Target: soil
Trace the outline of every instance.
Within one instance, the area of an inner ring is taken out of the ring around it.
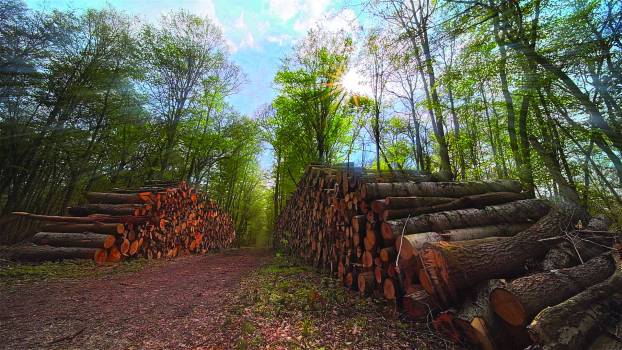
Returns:
[[[191,256],[179,258],[162,264],[149,264],[142,271],[99,277],[0,285],[0,348],[7,349],[173,349],[230,349],[232,343],[223,324],[227,322],[226,310],[229,299],[236,295],[242,278],[271,260],[272,252],[265,250],[252,250],[244,249],[203,256]]]

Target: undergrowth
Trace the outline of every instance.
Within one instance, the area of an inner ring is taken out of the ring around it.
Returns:
[[[240,291],[234,299],[225,327],[231,329],[231,336],[235,339],[233,347],[240,350],[251,349],[445,349],[450,349],[454,346],[434,333],[426,323],[415,324],[401,320],[394,306],[380,299],[364,298],[342,286],[338,280],[306,267],[299,266],[282,257],[276,257],[273,262],[242,280]]]
[[[68,260],[57,262],[45,262],[37,264],[17,263],[8,264],[0,267],[0,283],[8,284],[19,283],[24,283],[38,281],[47,281],[65,279],[73,279],[89,277],[95,277],[124,272],[136,272],[141,270],[148,264],[153,262],[145,259],[132,259],[109,265],[97,266],[92,260]]]

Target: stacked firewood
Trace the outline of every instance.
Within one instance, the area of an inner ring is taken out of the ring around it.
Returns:
[[[585,348],[594,335],[605,332],[598,322],[622,315],[621,272],[613,252],[619,238],[602,227],[576,228],[586,220],[581,210],[567,205],[553,205],[547,201],[527,197],[518,182],[510,180],[471,182],[433,182],[430,177],[412,172],[380,173],[353,167],[330,167],[316,165],[309,167],[278,218],[275,228],[275,246],[287,253],[315,266],[332,272],[348,287],[367,295],[381,296],[393,302],[396,308],[416,320],[433,321],[434,326],[453,340],[487,349],[504,348],[522,348],[535,343],[551,348]],[[587,321],[588,316],[581,316],[585,310],[601,319]]]
[[[66,208],[71,216],[49,216],[18,212],[13,214],[49,222],[41,227],[41,231],[32,238],[33,245],[24,245],[12,250],[14,259],[36,261],[78,258],[94,259],[97,263],[117,262],[125,258],[139,256],[149,258],[175,257],[181,254],[203,254],[211,250],[229,247],[235,238],[234,225],[230,216],[218,208],[216,204],[184,182],[176,183],[153,181],[146,186],[132,189],[116,189],[111,193],[97,192],[88,192],[85,196],[89,203],[81,206]]]

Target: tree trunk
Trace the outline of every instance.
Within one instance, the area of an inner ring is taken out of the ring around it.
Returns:
[[[40,245],[47,245],[57,247],[71,247],[94,248],[109,248],[116,243],[116,235],[105,235],[94,233],[68,233],[46,232],[38,232],[32,239],[33,243]]]
[[[361,195],[363,199],[368,200],[380,199],[388,197],[410,197],[414,196],[433,197],[461,197],[471,195],[481,194],[489,192],[511,192],[520,193],[522,190],[520,183],[512,180],[499,180],[495,181],[447,182],[421,182],[417,183],[413,182],[385,183],[368,183],[363,186],[361,190]]]
[[[478,240],[454,242],[442,242],[423,245],[423,250],[420,254],[423,266],[420,276],[421,283],[429,294],[436,295],[446,304],[457,303],[461,300],[458,291],[472,286],[482,281],[497,278],[506,278],[524,270],[525,263],[530,259],[541,257],[547,252],[548,248],[540,239],[559,236],[564,232],[567,227],[572,227],[577,218],[573,216],[574,212],[571,208],[554,207],[546,216],[541,218],[534,225],[512,237],[504,238],[491,238]]]
[[[151,196],[151,192],[145,192],[130,194],[111,193],[95,192],[87,192],[85,196],[90,203],[95,204],[143,204],[149,200]]]
[[[548,212],[549,206],[546,201],[534,199],[527,199],[499,205],[485,207],[481,209],[464,209],[420,215],[415,217],[383,222],[381,226],[382,236],[386,239],[403,234],[411,234],[432,231],[440,231],[458,228],[513,223],[525,223],[538,220]]]
[[[495,342],[493,338],[500,333],[501,324],[496,320],[493,312],[490,306],[489,299],[490,292],[495,288],[501,285],[501,281],[497,280],[489,280],[481,283],[474,287],[472,292],[462,304],[456,309],[451,309],[442,313],[438,318],[441,322],[435,320],[434,324],[436,329],[448,335],[450,339],[460,342],[466,342],[470,344],[476,345],[483,349],[490,350],[495,350]]]
[[[433,206],[438,204],[447,203],[455,200],[455,198],[443,197],[387,197],[384,199],[376,200],[372,202],[372,210],[376,213],[381,214],[384,210],[401,209],[423,207]]]
[[[506,45],[503,41],[500,34],[501,32],[499,21],[499,14],[495,13],[493,16],[494,38],[500,52],[499,67],[499,75],[501,83],[501,88],[505,102],[507,118],[507,129],[510,142],[510,146],[517,169],[521,169],[523,161],[519,150],[517,133],[515,124],[516,118],[514,107],[513,98],[509,90],[509,85],[507,75],[507,58]],[[489,6],[494,6],[493,0],[489,0]]]
[[[611,320],[618,323],[613,323],[608,325],[604,333],[594,340],[594,341],[590,346],[588,350],[619,350],[622,346],[622,322],[619,317],[617,320]]]
[[[138,204],[86,204],[76,207],[69,207],[67,212],[71,215],[76,216],[88,216],[94,214],[119,215],[134,215],[135,208],[142,208],[142,206]]]
[[[358,289],[360,294],[365,296],[368,295],[372,292],[374,284],[374,273],[371,271],[366,271],[368,272],[363,272],[359,273],[358,278],[357,285],[358,283]]]
[[[92,224],[50,224],[42,226],[42,230],[46,232],[61,232],[76,233],[89,232],[103,234],[108,234],[112,235],[117,234],[122,234],[125,232],[125,228],[124,224],[118,224],[112,223],[106,224],[94,223]]]
[[[459,241],[481,239],[491,237],[508,237],[513,235],[528,228],[531,224],[520,223],[518,224],[502,224],[483,226],[479,226],[467,228],[460,228],[442,231],[418,233],[410,235],[405,235],[403,241],[399,238],[395,240],[395,246],[398,250],[401,243],[401,256],[408,259],[414,256],[418,256],[425,243],[429,243],[443,241]]]
[[[73,247],[69,248],[65,247],[39,246],[23,246],[15,249],[11,250],[11,258],[20,261],[29,261],[36,262],[53,260],[76,259],[95,259],[96,253],[104,249],[88,248],[81,248]]]
[[[506,203],[527,198],[527,195],[523,193],[505,192],[492,192],[482,194],[462,197],[447,203],[440,204],[427,207],[411,208],[388,210],[383,211],[381,215],[383,221],[430,213],[460,209],[471,208],[480,208],[486,206]]]
[[[482,226],[441,231],[440,233],[443,241],[460,241],[480,239],[491,237],[507,237],[512,236],[528,228],[532,224],[526,223],[521,223],[517,224],[503,224]]]
[[[585,289],[606,279],[614,272],[615,268],[614,262],[610,255],[593,258],[583,264],[574,267],[534,274],[516,279],[506,285],[498,287],[489,295],[494,311],[504,320],[513,326],[526,326],[536,314],[546,307],[555,305],[569,298]]]
[[[408,294],[403,297],[403,306],[406,313],[411,319],[416,321],[430,318],[437,312],[439,308],[438,302],[428,294],[420,285],[416,290]]]
[[[528,328],[533,341],[546,349],[574,349],[578,350],[586,348],[589,343],[600,331],[603,326],[609,323],[611,317],[618,315],[622,312],[622,295],[620,291],[622,287],[622,273],[620,266],[616,266],[616,271],[613,276],[602,282],[589,288],[567,300],[561,303],[542,310],[531,323]]]

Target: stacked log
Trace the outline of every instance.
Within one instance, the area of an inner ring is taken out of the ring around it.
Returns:
[[[277,248],[311,265],[332,273],[348,287],[365,296],[383,296],[397,308],[415,320],[432,320],[436,328],[453,340],[487,349],[517,348],[535,343],[546,345],[539,339],[548,339],[532,324],[531,338],[526,328],[543,309],[562,303],[600,283],[620,268],[614,261],[611,252],[619,237],[601,230],[575,230],[575,224],[583,213],[575,208],[528,197],[517,181],[435,182],[432,177],[410,171],[389,175],[350,166],[330,167],[312,164],[306,171],[275,222],[274,241]],[[617,305],[616,294],[602,299],[606,305]]]
[[[235,238],[235,231],[231,217],[217,207],[217,204],[184,182],[178,184],[158,182],[153,182],[148,186],[132,189],[115,189],[114,193],[90,192],[84,194],[89,203],[80,206],[67,208],[70,216],[49,216],[18,212],[14,214],[48,222],[32,239],[33,246],[21,246],[12,250],[13,259],[35,261],[81,258],[94,259],[97,263],[116,262],[129,257],[145,257],[149,259],[167,257],[174,257],[185,254],[204,254],[211,250],[229,247]]]

